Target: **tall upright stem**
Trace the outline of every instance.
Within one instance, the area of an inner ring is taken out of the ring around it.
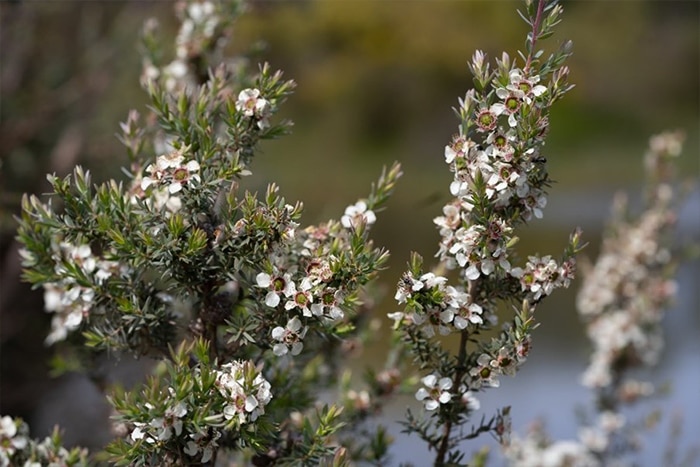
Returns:
[[[543,15],[546,0],[539,0],[535,19],[532,25],[532,33],[531,44],[526,64],[525,63],[524,71],[527,72],[531,66],[532,58],[534,53],[535,47],[538,37]]]

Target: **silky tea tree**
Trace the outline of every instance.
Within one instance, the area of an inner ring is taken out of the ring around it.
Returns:
[[[542,218],[550,182],[543,149],[549,126],[549,110],[572,86],[567,83],[568,69],[563,63],[571,52],[571,43],[564,42],[559,50],[546,58],[537,47],[538,40],[550,36],[562,13],[561,5],[543,0],[529,3],[521,15],[531,28],[526,41],[526,51],[513,59],[506,52],[496,59],[493,70],[484,52],[476,51],[470,64],[475,86],[460,100],[456,113],[460,120],[458,131],[444,150],[444,159],[454,176],[448,190],[454,197],[434,220],[441,236],[437,256],[441,264],[432,271],[424,272],[422,259],[415,254],[398,284],[395,298],[404,310],[389,314],[405,346],[422,372],[426,372],[416,396],[429,412],[426,418],[418,418],[409,412],[405,430],[421,437],[436,454],[435,466],[462,462],[461,441],[489,431],[501,439],[507,438],[508,408],[468,431],[462,429],[479,405],[474,393],[499,386],[500,375],[513,375],[526,360],[535,323],[533,314],[538,304],[556,289],[569,286],[575,272],[575,254],[579,248],[579,233],[575,231],[561,259],[531,255],[522,267],[515,253],[516,229],[532,220]],[[499,319],[495,309],[501,301],[515,308],[514,315],[502,326],[500,334],[487,340],[481,333],[495,328]],[[441,336],[459,336],[458,350],[455,354],[445,349]]]
[[[581,378],[582,384],[592,390],[596,399],[596,413],[580,428],[577,440],[549,441],[542,426],[534,427],[525,438],[515,437],[505,448],[505,455],[513,466],[528,466],[536,464],[542,459],[566,459],[569,464],[594,467],[609,465],[635,465],[631,455],[640,448],[640,441],[646,420],[629,420],[625,408],[658,392],[651,382],[638,379],[639,370],[653,368],[658,361],[663,346],[662,321],[675,296],[677,286],[673,278],[676,260],[671,250],[672,231],[677,218],[674,195],[675,161],[682,150],[683,136],[680,132],[665,132],[651,138],[644,162],[648,180],[644,210],[636,216],[628,213],[626,197],[621,193],[615,197],[613,215],[603,240],[601,251],[595,263],[583,269],[584,279],[577,298],[577,308],[592,346],[589,364]]]
[[[320,403],[318,394],[338,381],[338,361],[345,341],[354,337],[363,309],[364,287],[386,263],[388,252],[373,245],[369,234],[402,172],[398,163],[385,170],[366,196],[349,202],[348,209],[320,225],[302,226],[303,203],[286,201],[274,182],[259,194],[244,190],[261,142],[287,134],[291,124],[276,115],[296,85],[266,64],[251,66],[247,57],[227,58],[222,54],[236,18],[246,6],[238,0],[215,2],[192,0],[175,4],[180,24],[170,62],[158,39],[157,21],[147,21],[143,36],[143,71],[141,82],[151,101],[146,117],[132,110],[120,128],[129,159],[125,179],[94,183],[88,171],[78,167],[68,177],[48,176],[53,192],[48,201],[32,195],[24,199],[19,231],[26,280],[45,290],[46,309],[54,317],[47,343],[64,348],[83,345],[97,354],[149,356],[160,361],[149,381],[128,391],[96,381],[112,403],[115,439],[107,448],[106,459],[121,465],[190,465],[232,461],[270,464],[301,458],[312,464],[344,454],[333,437],[343,426],[340,407]],[[76,364],[89,368],[93,359],[86,357]],[[5,455],[14,463],[20,454]]]
[[[383,370],[367,370],[366,389],[358,390],[341,364],[357,344],[375,331],[369,318],[372,300],[366,286],[387,263],[388,251],[374,245],[369,235],[402,173],[397,163],[384,170],[365,196],[351,200],[336,217],[314,225],[303,225],[303,203],[286,201],[279,186],[271,182],[261,193],[251,192],[250,178],[261,142],[284,136],[291,126],[277,115],[296,85],[266,63],[254,67],[247,56],[225,57],[224,47],[245,4],[237,0],[187,0],[174,5],[180,25],[168,55],[158,37],[158,22],[147,20],[142,37],[143,63],[141,82],[151,102],[144,115],[130,111],[119,135],[129,157],[124,178],[97,183],[79,166],[68,177],[48,176],[53,191],[49,199],[25,196],[18,235],[27,281],[42,289],[53,326],[45,342],[58,348],[83,347],[94,353],[74,352],[112,404],[114,440],[100,456],[117,465],[348,465],[351,461],[387,465],[390,438],[386,430],[370,421],[391,397],[404,390],[422,407],[420,415],[408,412],[404,430],[425,440],[438,466],[464,464],[464,441],[489,432],[505,445],[507,457],[516,465],[558,465],[572,461],[592,466],[607,454],[629,422],[618,412],[621,403],[653,392],[647,383],[621,377],[623,370],[656,361],[660,350],[659,311],[673,295],[674,286],[665,273],[671,256],[657,239],[674,220],[668,211],[671,191],[662,176],[649,195],[651,208],[638,223],[623,223],[583,288],[578,303],[596,349],[583,381],[597,391],[602,411],[596,423],[583,429],[579,441],[546,444],[543,432],[524,440],[510,439],[510,407],[473,423],[482,390],[499,387],[502,376],[513,376],[529,357],[537,305],[574,278],[581,234],[575,230],[562,257],[516,254],[517,230],[544,215],[551,183],[544,148],[552,105],[572,89],[564,62],[571,53],[570,41],[548,56],[538,47],[558,23],[563,10],[556,0],[526,0],[522,16],[530,28],[523,51],[512,57],[504,52],[491,63],[485,53],[476,51],[469,65],[475,83],[455,109],[460,124],[441,155],[453,175],[447,189],[453,197],[434,220],[438,231],[437,266],[427,271],[419,255],[413,255],[393,294],[400,308],[389,313],[398,337]],[[0,465],[35,465],[49,458],[66,465],[87,465],[86,451],[62,449],[58,433],[41,443],[31,441],[24,423],[4,416],[0,421]],[[93,367],[95,356],[130,354],[158,361],[150,378],[132,389],[111,387]],[[681,142],[671,133],[653,140],[648,165],[662,174]],[[420,374],[409,376],[411,359]],[[623,297],[615,294],[620,289],[636,291]]]

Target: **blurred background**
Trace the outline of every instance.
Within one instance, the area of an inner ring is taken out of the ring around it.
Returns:
[[[286,2],[254,2],[249,13],[242,18],[230,47],[232,53],[256,47],[260,61],[266,60],[298,82],[298,89],[281,113],[295,122],[293,135],[266,144],[254,163],[250,189],[260,189],[275,180],[289,201],[304,200],[306,225],[341,215],[345,206],[366,195],[383,166],[399,159],[406,173],[374,230],[376,242],[391,249],[393,262],[382,278],[385,296],[376,309],[378,319],[395,309],[392,292],[412,249],[429,259],[437,249],[438,235],[431,221],[449,198],[450,176],[442,152],[458,125],[451,109],[472,85],[466,64],[477,47],[492,56],[523,47],[526,27],[515,12],[521,3],[506,1],[312,1]],[[33,425],[33,436],[44,436],[56,422],[65,427],[66,441],[97,448],[108,439],[108,408],[84,377],[73,373],[52,379],[47,368],[52,352],[43,346],[51,317],[43,312],[42,295],[20,282],[20,267],[14,233],[21,194],[47,192],[46,173],[67,174],[78,162],[92,171],[96,182],[120,176],[119,166],[126,164],[125,152],[114,135],[132,107],[143,111],[146,99],[138,84],[141,63],[136,41],[145,18],[158,17],[166,34],[175,30],[175,23],[170,2],[17,2],[0,2],[0,285],[0,413],[23,417]],[[614,191],[630,191],[633,206],[638,205],[643,176],[642,158],[650,135],[666,129],[683,129],[687,136],[680,172],[688,178],[700,175],[700,3],[693,1],[566,1],[564,19],[549,47],[571,38],[575,53],[569,64],[575,89],[554,107],[546,154],[554,184],[544,219],[522,231],[521,253],[560,254],[573,227],[580,224],[589,243],[585,256],[595,257]],[[521,432],[539,416],[555,438],[576,438],[575,406],[590,407],[592,398],[577,382],[587,362],[587,342],[574,308],[576,284],[568,292],[558,293],[537,310],[542,326],[536,331],[534,353],[516,379],[502,379],[502,389],[481,396],[484,413],[506,404],[514,405],[514,429]],[[644,444],[646,465],[659,465],[674,414],[683,414],[680,451],[700,443],[700,265],[696,259],[680,267],[680,298],[666,321],[667,348],[654,380],[672,383],[669,395],[650,404],[664,411],[664,419]],[[384,418],[398,439],[393,460],[410,460],[421,466],[430,459],[418,443],[405,440],[394,423],[414,401],[408,398],[390,407]],[[685,244],[700,241],[700,193],[696,187],[686,198],[681,211],[678,239]],[[381,338],[363,353],[368,358],[386,350],[389,321],[384,319]],[[133,374],[128,363],[119,374],[127,379]]]

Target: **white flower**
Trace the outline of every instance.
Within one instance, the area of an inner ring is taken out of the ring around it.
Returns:
[[[481,274],[481,272],[478,267],[474,264],[470,264],[469,266],[464,272],[465,277],[469,280],[475,280],[479,278]]]
[[[303,348],[303,344],[302,340],[307,330],[307,326],[302,328],[302,324],[298,317],[294,317],[289,320],[284,328],[280,326],[276,327],[272,330],[272,338],[279,342],[273,346],[273,353],[278,356],[286,355],[288,352],[292,355],[298,355]]]
[[[173,151],[167,154],[158,156],[155,164],[149,164],[145,169],[150,175],[142,178],[141,185],[142,190],[147,190],[151,185],[159,183],[166,175],[169,170],[178,167],[184,158],[181,152],[177,151]]]
[[[141,426],[137,425],[133,430],[130,435],[130,436],[133,441],[137,441],[144,438],[145,434],[146,433],[142,430]]]
[[[481,306],[475,303],[469,303],[471,304],[459,308],[457,316],[454,319],[454,325],[457,329],[462,330],[466,328],[470,323],[477,324],[482,324],[483,322],[482,314],[483,310]]]
[[[477,360],[477,365],[470,370],[469,373],[472,377],[470,385],[471,388],[478,389],[483,386],[496,387],[500,386],[499,380],[497,379],[498,373],[496,369],[492,368],[490,364],[492,359],[489,355],[484,353],[479,356]]]
[[[9,465],[9,457],[12,457],[18,450],[20,451],[27,447],[28,439],[24,436],[18,434],[18,429],[17,424],[13,418],[9,416],[3,416],[0,420],[0,465],[5,466]]]
[[[514,376],[517,369],[516,365],[518,360],[511,353],[514,349],[506,347],[503,347],[499,349],[496,357],[490,360],[489,365],[499,373]]]
[[[460,391],[462,394],[460,399],[462,403],[466,406],[469,411],[474,411],[479,410],[481,406],[479,400],[475,396],[473,392],[469,390],[465,391],[466,387],[460,387]]]
[[[251,117],[254,115],[257,101],[260,95],[260,91],[257,89],[245,89],[240,92],[236,104],[236,109],[241,112],[247,117]]]
[[[149,425],[145,423],[139,422],[134,422],[135,426],[130,435],[131,441],[137,441],[142,440],[148,443],[155,443],[156,439],[150,434],[148,429]]]
[[[424,274],[420,277],[420,281],[428,288],[432,288],[436,286],[440,286],[447,282],[447,278],[442,276],[438,276],[431,272],[429,272]]]
[[[376,221],[376,214],[371,210],[369,210],[366,202],[360,199],[357,203],[346,208],[344,214],[341,218],[342,225],[346,228],[357,228],[361,222],[367,225],[373,225]]]
[[[186,52],[181,51],[182,47],[177,47],[177,58],[164,67],[160,71],[152,65],[145,67],[143,77],[146,83],[160,77],[162,70],[162,82],[165,89],[171,93],[186,86],[192,79],[188,77],[189,71],[186,61]]]
[[[222,371],[217,371],[217,379],[216,383],[220,392],[229,402],[223,409],[224,418],[228,420],[236,419],[239,424],[255,421],[264,411],[272,396],[270,383],[256,370],[254,364],[249,361],[244,362],[236,361],[222,366]],[[254,371],[256,374],[251,382],[251,375]]]
[[[68,333],[78,328],[83,321],[84,318],[88,316],[93,304],[94,292],[92,289],[74,284],[69,277],[61,283],[48,283],[44,284],[44,292],[45,308],[47,312],[53,313],[52,321],[51,325],[52,329],[45,341],[47,345],[51,345],[66,338]]]
[[[174,78],[175,80],[179,80],[185,77],[188,72],[188,68],[186,63],[182,60],[176,59],[169,64],[163,69],[163,73],[167,76]],[[169,88],[173,90],[174,86],[167,86]]]
[[[532,97],[538,97],[547,92],[547,87],[542,85],[536,84],[541,80],[539,76],[524,77],[521,69],[513,69],[510,73],[510,84],[505,88],[516,96],[524,101],[528,104],[532,103]]]
[[[258,287],[270,289],[265,298],[265,304],[269,307],[274,308],[278,306],[280,302],[280,295],[282,294],[286,297],[292,296],[295,292],[294,283],[292,282],[290,274],[272,276],[266,273],[262,272],[256,276],[256,283]]]
[[[179,197],[171,195],[166,187],[162,187],[151,192],[151,196],[147,202],[148,204],[152,204],[153,208],[159,211],[164,207],[166,208],[166,217],[170,213],[174,213],[180,210],[182,206],[182,202]]]
[[[0,420],[0,436],[4,438],[11,439],[17,434],[17,427],[12,417],[8,416],[3,416]]]
[[[414,292],[421,290],[424,286],[423,282],[414,278],[410,272],[404,274],[397,287],[397,291],[394,298],[399,304],[404,303],[412,294]]]
[[[158,157],[155,164],[151,164],[145,168],[149,175],[142,178],[141,183],[141,189],[145,191],[152,186],[159,186],[167,184],[167,190],[169,194],[174,194],[182,190],[183,186],[193,181],[200,182],[200,176],[196,173],[201,169],[199,164],[195,159],[184,163],[184,153],[188,148],[180,149]]]
[[[451,401],[452,395],[449,391],[453,384],[451,379],[446,377],[439,378],[439,374],[432,374],[422,378],[421,381],[425,387],[421,387],[415,394],[416,399],[424,402],[425,409],[431,411],[437,409],[440,404],[445,404]]]
[[[302,314],[307,317],[311,317],[312,313],[309,307],[310,307],[313,302],[313,296],[310,291],[313,285],[311,279],[306,276],[301,282],[298,289],[294,283],[290,281],[290,296],[291,300],[288,300],[285,304],[285,309],[289,311],[297,308],[302,311]]]
[[[238,96],[238,99],[235,105],[237,110],[247,117],[253,117],[259,119],[257,126],[261,129],[268,127],[267,117],[270,112],[270,105],[269,101],[261,97],[259,89],[253,89],[249,88],[241,91]]]
[[[64,242],[61,246],[67,250],[67,255],[74,263],[78,265],[87,273],[93,272],[96,266],[96,261],[92,254],[90,246],[86,244],[75,246]]]
[[[188,5],[187,11],[190,18],[196,23],[203,23],[208,17],[212,16],[215,10],[214,4],[208,1],[206,1],[199,3],[192,3]]]
[[[464,137],[464,135],[459,135],[454,137],[451,144],[445,147],[445,163],[451,164],[456,158],[463,159],[469,157],[469,152],[478,145],[473,141]]]
[[[200,171],[200,166],[198,162],[194,160],[191,160],[184,165],[176,168],[175,169],[172,174],[172,180],[168,188],[169,193],[173,194],[182,190],[183,185],[184,185],[191,181],[200,181],[200,176],[194,172]]]
[[[477,130],[483,132],[488,132],[496,128],[498,121],[498,116],[502,114],[506,110],[502,104],[496,103],[487,109],[485,107],[479,111],[476,117]]]
[[[163,416],[155,419],[150,423],[150,426],[156,429],[158,434],[157,436],[158,440],[163,441],[169,440],[173,433],[178,436],[182,433],[183,423],[182,418],[186,415],[188,411],[186,403],[184,401],[180,401],[167,408]],[[169,392],[172,397],[174,397],[175,393],[173,389],[169,387]]]
[[[343,318],[344,314],[343,310],[338,306],[344,302],[342,291],[331,288],[326,288],[320,295],[321,303],[313,303],[310,308],[313,315],[316,316],[323,316],[327,311],[327,316],[333,319],[339,319]]]
[[[206,463],[211,460],[215,449],[218,445],[217,441],[221,436],[221,432],[215,430],[211,438],[206,431],[199,431],[201,432],[188,434],[191,440],[187,442],[184,450],[187,455],[194,457],[200,452],[203,452],[200,460],[201,463]]]

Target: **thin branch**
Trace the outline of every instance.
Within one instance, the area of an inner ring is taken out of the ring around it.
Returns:
[[[535,19],[532,25],[532,31],[531,44],[526,64],[524,68],[524,72],[529,71],[535,49],[535,47],[539,34],[546,0],[539,0]]]

